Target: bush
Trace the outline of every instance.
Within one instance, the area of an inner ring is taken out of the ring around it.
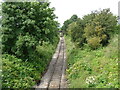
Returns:
[[[29,88],[35,84],[35,79],[39,79],[35,77],[39,77],[39,73],[36,72],[35,74],[34,71],[36,71],[36,68],[32,68],[35,66],[31,64],[26,62],[22,62],[22,60],[15,57],[16,56],[9,55],[5,54],[7,55],[3,55],[2,62],[3,62],[3,66],[2,71],[3,69],[2,76],[2,87],[5,88],[24,88],[28,87]]]
[[[90,38],[87,40],[88,44],[92,49],[96,49],[101,46],[100,41],[101,43],[101,39],[98,37],[93,37],[91,38]]]
[[[27,60],[19,59],[13,55],[5,54],[3,54],[2,59],[3,64],[2,83],[2,87],[5,88],[30,88],[36,84],[40,81],[41,77],[50,61],[55,49],[56,45],[53,46],[53,45],[46,42],[44,42],[43,46],[37,46],[36,51],[34,54],[32,52],[31,54],[33,58],[29,61],[26,59]]]
[[[103,33],[105,32],[105,28],[102,28],[101,25],[94,26],[93,22],[92,24],[87,24],[85,28],[84,29],[84,33],[85,31],[84,36],[85,38],[86,36],[87,43],[88,43],[91,48],[92,46],[92,49],[95,49],[99,47],[99,46],[103,46],[107,44],[108,44],[109,37],[108,34]],[[97,41],[94,41],[95,40]],[[94,48],[94,46],[95,46],[95,47]]]

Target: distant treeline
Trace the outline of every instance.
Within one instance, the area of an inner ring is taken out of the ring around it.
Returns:
[[[92,48],[90,49],[97,49],[99,47],[104,46],[108,44],[110,39],[113,34],[114,33],[118,33],[119,28],[120,30],[120,25],[117,25],[117,18],[118,20],[117,16],[114,16],[110,11],[110,9],[102,9],[104,10],[100,10],[92,11],[92,13],[84,16],[83,18],[78,18],[78,16],[76,15],[74,15],[69,19],[64,22],[64,24],[61,29],[64,30],[66,35],[70,35],[72,40],[75,44],[77,47],[81,47],[85,45],[86,44],[90,47]]]

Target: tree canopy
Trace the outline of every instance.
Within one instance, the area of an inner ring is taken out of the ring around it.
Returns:
[[[35,53],[36,47],[36,46],[41,45],[45,42],[53,43],[56,41],[57,35],[58,25],[59,25],[57,21],[54,20],[56,17],[54,13],[53,14],[54,8],[49,8],[49,3],[33,2],[4,2],[2,5],[3,18],[2,22],[3,38],[2,36],[3,53],[7,53],[15,55],[20,58],[29,59],[29,60],[33,58],[33,53]]]
[[[116,26],[117,24],[117,17],[113,15],[110,11],[110,9],[102,9],[104,10],[97,11],[97,10],[92,12],[91,14],[86,15],[81,19],[77,17],[74,16],[74,15],[68,20],[66,20],[62,28],[62,29],[65,28],[64,30],[67,32],[69,32],[69,36],[70,35],[72,40],[77,46],[81,47],[85,44],[83,43],[87,43],[91,48],[95,49],[99,47],[99,46],[103,46],[107,45],[110,38],[113,33],[117,32],[117,30],[118,30]]]

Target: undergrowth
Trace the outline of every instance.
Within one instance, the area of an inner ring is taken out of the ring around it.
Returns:
[[[76,48],[75,49],[74,43],[72,43],[69,36],[67,36],[65,37],[67,46],[67,53],[68,61],[67,78],[69,83],[69,87],[72,88],[117,88],[119,87],[118,78],[118,35],[115,35],[109,42],[111,43],[108,46],[104,47],[102,47],[96,50],[92,50],[86,45],[85,44],[84,49]]]
[[[25,60],[27,61],[21,60],[23,59],[18,59],[16,56],[7,54],[3,54],[2,57],[2,67],[3,65],[2,70],[3,70],[2,73],[2,88],[30,88],[37,84],[40,81],[41,77],[49,63],[54,52],[57,44],[57,41],[55,45],[54,45],[47,43],[46,43],[42,46],[37,46],[36,51],[37,51],[37,55],[35,57],[33,61],[30,61],[32,62]]]

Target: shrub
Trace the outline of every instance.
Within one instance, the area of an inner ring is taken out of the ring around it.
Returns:
[[[93,37],[91,38],[90,38],[87,40],[88,44],[92,49],[96,49],[101,46],[100,41],[101,43],[101,39],[98,37]]]
[[[84,31],[85,33],[84,33],[84,37],[86,37],[87,41],[89,39],[90,40],[90,38],[93,38],[94,37],[98,38],[99,37],[100,40],[98,40],[98,41],[100,44],[103,45],[103,46],[106,45],[108,43],[109,37],[108,34],[104,33],[105,32],[105,28],[102,28],[102,26],[101,25],[96,25],[95,27],[93,23],[92,24],[87,24],[86,27],[84,28]],[[99,23],[99,22],[96,22]],[[90,44],[90,43],[87,43]],[[89,41],[88,41],[89,42]],[[100,41],[100,42],[99,41]],[[94,43],[94,42],[93,42]],[[97,43],[97,42],[96,43]],[[92,43],[91,43],[92,44]],[[95,47],[96,48],[96,47]]]
[[[53,45],[46,42],[44,42],[43,46],[37,46],[37,47],[34,53],[29,54],[33,56],[30,57],[33,57],[29,62],[28,59],[22,60],[24,59],[19,59],[13,55],[5,54],[2,55],[3,70],[2,75],[2,87],[5,88],[30,88],[36,84],[38,83],[41,78],[41,77],[50,61],[55,49],[55,44],[53,47]]]
[[[33,86],[35,83],[35,81],[34,81],[39,74],[37,72],[35,75],[34,70],[35,70],[37,69],[33,68],[35,66],[26,62],[22,62],[22,60],[15,57],[16,56],[8,55],[3,55],[2,62],[3,62],[3,66],[2,70],[3,68],[2,77],[2,87],[5,88],[24,88]]]

